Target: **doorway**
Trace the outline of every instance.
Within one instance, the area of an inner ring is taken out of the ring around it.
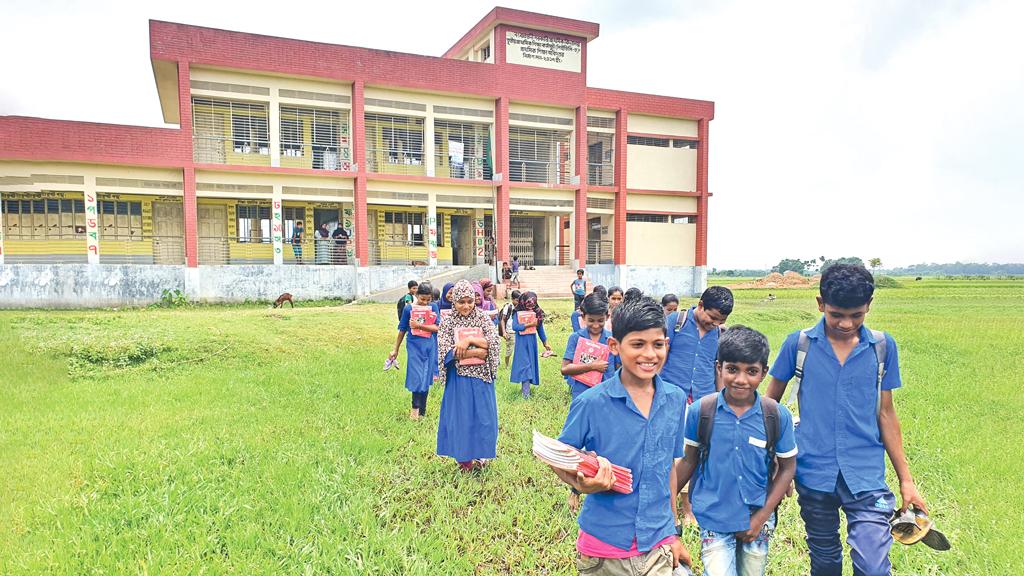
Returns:
[[[179,202],[162,202],[156,201],[152,203],[153,225],[153,252],[154,264],[176,265],[185,264],[184,247],[184,235],[183,204]]]
[[[477,262],[474,251],[475,243],[473,218],[470,216],[451,215],[451,242],[453,265],[473,265]]]

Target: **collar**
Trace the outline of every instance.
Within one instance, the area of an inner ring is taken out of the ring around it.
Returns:
[[[611,337],[611,331],[606,329],[602,329],[602,333],[598,341],[599,343],[606,344],[609,337]],[[591,338],[588,328],[585,327],[580,329],[575,332],[580,338],[584,338],[590,340]]]
[[[756,390],[755,392],[754,405],[738,418],[745,418],[749,415],[758,414],[762,413],[760,395]],[[716,410],[721,410],[734,415],[735,413],[725,400],[725,389],[718,393],[717,406]]]
[[[809,338],[818,339],[826,336],[825,316],[822,316],[818,323],[807,333]],[[874,335],[871,330],[866,327],[866,324],[862,324],[859,331],[859,343],[868,343],[872,345],[876,344],[878,340]]]
[[[620,379],[620,372],[623,368],[619,368],[615,373],[613,377],[606,382],[608,395],[615,398],[624,398],[631,409],[639,415],[642,415],[623,386]],[[653,416],[665,401],[666,394],[664,381],[657,375],[655,375],[653,381],[655,389],[650,410],[647,417],[648,421]]]

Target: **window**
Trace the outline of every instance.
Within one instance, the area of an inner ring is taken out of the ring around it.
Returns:
[[[388,211],[384,213],[385,231],[385,238],[393,243],[400,243],[412,245],[425,245],[424,213],[418,212],[392,212]]]
[[[610,186],[614,185],[614,134],[599,132],[588,132],[588,185]]]
[[[289,207],[285,206],[283,210],[284,238],[289,241],[292,237],[294,226],[296,221],[302,221],[305,227],[305,207]]]
[[[698,145],[698,141],[694,140],[686,139],[672,139],[672,147],[674,148],[697,149]]]
[[[438,213],[437,216],[437,247],[445,247],[445,223],[446,215]]]
[[[639,136],[627,135],[627,144],[631,145],[635,145],[657,147],[670,147],[670,139],[666,138],[662,138]]]
[[[3,213],[4,235],[11,239],[27,240],[32,239],[79,239],[85,236],[85,223],[84,200],[46,198],[36,200],[4,199],[0,207]]]
[[[423,163],[423,153],[424,119],[418,118],[368,113],[365,115],[366,131],[367,161],[369,171],[405,174],[424,174]]]
[[[697,217],[690,215],[677,215],[648,213],[627,213],[626,222],[666,223],[679,224],[690,224],[695,223]]]
[[[435,175],[441,177],[482,180],[490,180],[492,176],[490,137],[490,126],[485,124],[435,120],[434,125],[435,160]]]
[[[304,153],[303,123],[299,120],[293,119],[287,119],[283,117],[284,108],[282,109],[281,130],[281,151],[283,156],[296,157],[302,157]]]
[[[515,182],[532,182],[554,184],[569,184],[572,175],[571,158],[570,132],[529,128],[509,127],[509,180]]]
[[[488,44],[481,47],[478,51],[479,62],[485,62],[490,59],[491,52],[491,48],[489,44]]]
[[[142,240],[142,217],[141,202],[135,202],[111,200],[99,200],[100,222],[100,233],[102,237],[120,240],[130,240],[135,241]]]
[[[241,102],[194,97],[192,101],[193,105],[193,124],[194,156],[195,162],[224,164],[228,161],[227,152],[263,157],[254,163],[261,164],[269,164],[269,141],[267,104]],[[235,161],[244,161],[236,157]]]
[[[270,243],[270,206],[239,204],[236,208],[238,242]]]
[[[297,162],[300,167],[329,170],[351,170],[351,154],[347,111],[330,110],[281,106],[281,140],[283,157],[304,158]],[[288,163],[294,167],[296,163]]]

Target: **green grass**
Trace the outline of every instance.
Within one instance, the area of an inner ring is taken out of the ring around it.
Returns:
[[[433,456],[440,388],[431,396],[427,420],[410,423],[402,373],[379,371],[395,335],[392,304],[272,309],[250,306],[104,311],[0,311],[0,519],[0,574],[364,574],[573,574],[575,521],[564,505],[565,489],[528,453],[531,428],[557,434],[568,406],[568,393],[557,373],[558,359],[543,361],[542,386],[525,402],[504,375],[497,383],[500,419],[499,459],[481,474],[459,474],[451,461]],[[911,467],[939,525],[954,543],[951,553],[935,553],[922,546],[894,548],[892,555],[897,575],[1024,573],[1018,544],[1024,536],[1015,508],[1024,485],[1015,451],[1024,441],[1018,355],[1024,344],[1024,283],[930,280],[903,282],[905,289],[879,291],[869,324],[892,332],[900,346],[904,386],[896,395]],[[811,290],[773,290],[778,300],[764,303],[768,290],[737,291],[738,305],[731,321],[765,330],[775,348],[789,331],[812,324],[818,318]],[[809,566],[794,500],[782,505],[780,528],[772,544],[770,574],[806,574]],[[570,301],[550,301],[549,335],[556,351],[564,346]],[[685,540],[696,556],[698,539],[690,532]]]

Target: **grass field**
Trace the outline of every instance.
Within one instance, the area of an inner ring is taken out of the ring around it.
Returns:
[[[0,311],[0,574],[573,574],[575,520],[564,505],[565,489],[529,453],[530,429],[558,433],[569,403],[556,358],[542,363],[542,386],[525,402],[504,375],[497,383],[501,426],[497,461],[480,474],[457,474],[453,462],[433,456],[440,389],[431,395],[427,420],[410,423],[402,373],[381,373],[380,366],[394,338],[394,305],[301,307],[292,310],[240,307],[64,312]],[[939,554],[921,546],[893,548],[897,575],[1024,574],[1019,498],[1024,488],[1018,451],[1024,443],[1019,355],[1024,346],[1024,282],[925,281],[879,292],[868,324],[892,332],[900,346],[904,388],[895,393],[912,469],[935,518],[953,542],[953,551]],[[775,349],[786,333],[817,321],[812,290],[776,290],[776,302],[763,302],[768,290],[740,291],[732,322],[765,330]],[[780,527],[772,546],[769,574],[807,574],[808,560],[794,500],[782,505]],[[568,335],[569,301],[549,301],[549,337],[560,352]],[[699,543],[693,531],[685,539],[696,557]]]

